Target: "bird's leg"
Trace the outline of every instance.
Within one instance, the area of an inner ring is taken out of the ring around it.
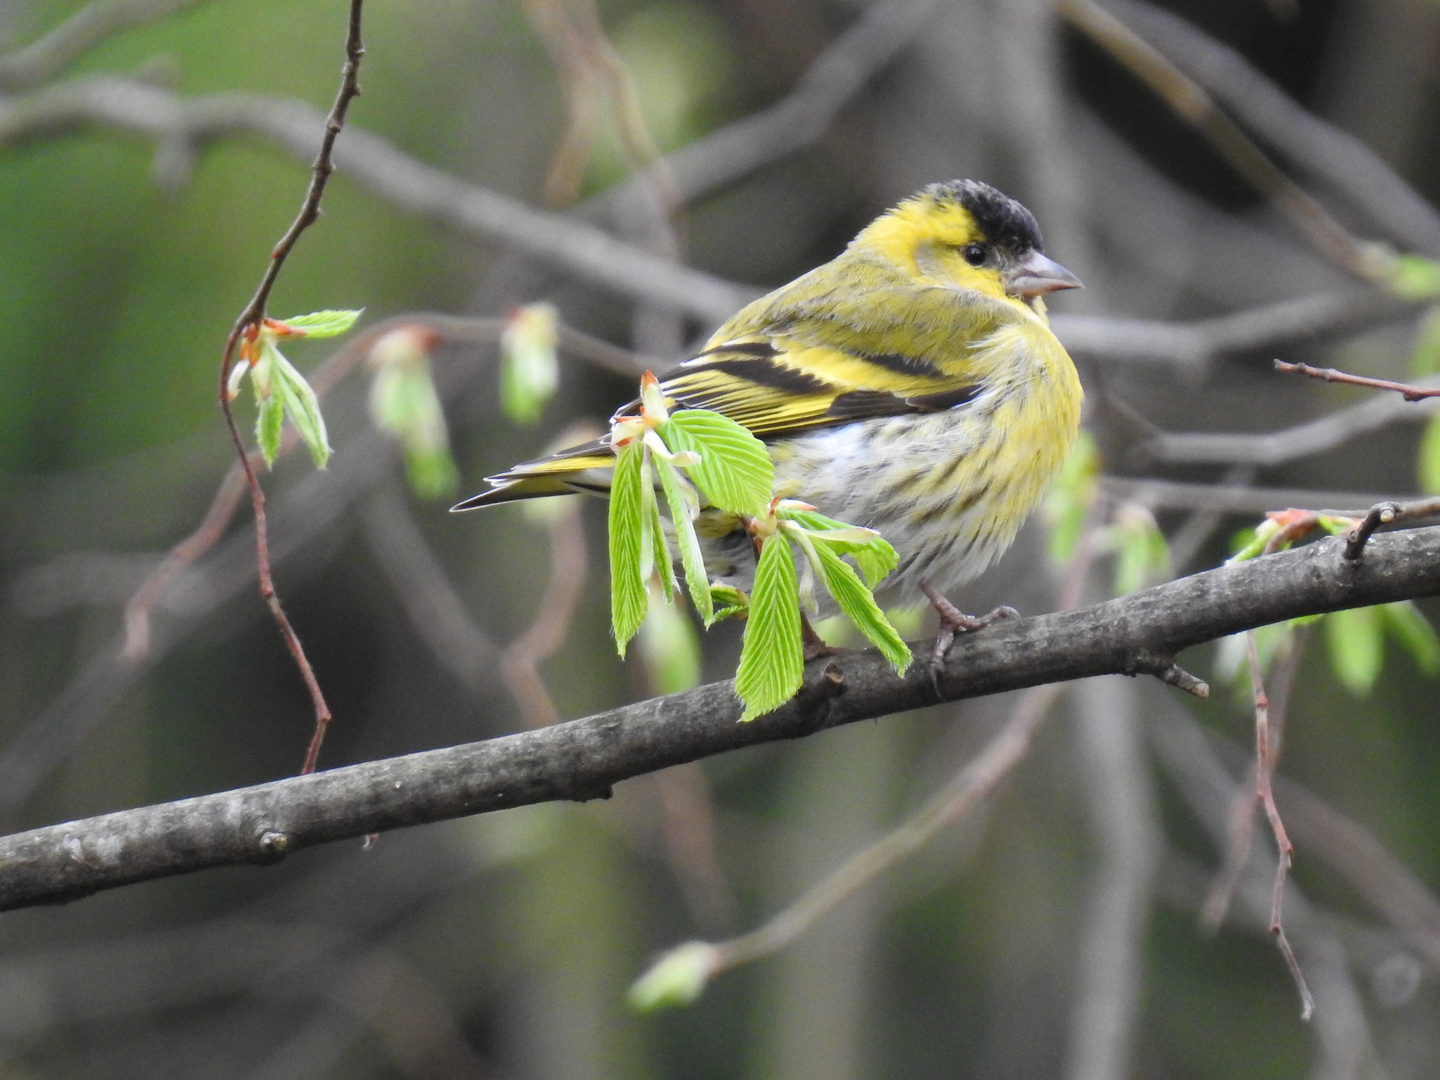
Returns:
[[[847,650],[828,645],[818,634],[811,625],[803,609],[800,613],[803,656],[805,662],[824,657],[837,655]]]
[[[981,629],[1002,618],[1018,617],[1018,612],[1012,607],[1000,606],[982,616],[970,616],[961,611],[926,580],[922,579],[919,583],[919,587],[939,615],[940,627],[930,665],[932,680],[938,682],[938,676],[956,634],[972,632]]]

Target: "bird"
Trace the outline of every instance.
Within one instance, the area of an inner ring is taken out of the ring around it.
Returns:
[[[896,606],[930,601],[941,617],[934,665],[942,660],[954,636],[1015,613],[1004,607],[982,616],[967,616],[945,595],[976,578],[1006,550],[1056,474],[1078,433],[1083,392],[1074,363],[1047,324],[1044,296],[1082,285],[1077,277],[1045,254],[1039,225],[1025,206],[983,182],[969,179],[931,184],[882,214],[858,234],[838,256],[747,305],[719,328],[693,356],[658,378],[669,409],[714,409],[763,439],[775,466],[775,496],[798,499],[845,523],[877,530],[896,550],[899,565],[883,584],[883,598]],[[490,488],[454,506],[456,511],[573,492],[606,493],[615,458],[607,436],[486,477]],[[754,547],[740,520],[711,508],[697,522],[711,579],[746,587],[755,567]],[[636,411],[634,401],[615,415]]]

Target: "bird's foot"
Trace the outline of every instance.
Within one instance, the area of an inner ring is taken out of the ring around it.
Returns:
[[[957,633],[969,633],[983,628],[1001,619],[1018,617],[1018,612],[1010,606],[1000,606],[983,615],[973,616],[965,614],[927,581],[921,579],[919,586],[939,616],[940,626],[930,664],[931,677],[938,693],[938,678],[946,657]]]

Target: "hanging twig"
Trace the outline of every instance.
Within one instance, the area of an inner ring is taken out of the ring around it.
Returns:
[[[359,95],[358,68],[364,52],[361,30],[362,0],[351,0],[341,86],[328,118],[320,150],[312,169],[311,181],[299,213],[272,252],[269,264],[255,293],[237,319],[226,340],[219,376],[219,398],[226,425],[234,444],[250,496],[255,519],[256,554],[260,592],[272,614],[310,694],[317,722],[301,769],[302,774],[313,772],[331,715],[317,679],[294,630],[284,612],[273,585],[263,495],[250,454],[236,424],[228,390],[229,369],[240,339],[258,334],[273,285],[300,235],[317,220],[328,179],[334,170],[333,149],[351,101]]]

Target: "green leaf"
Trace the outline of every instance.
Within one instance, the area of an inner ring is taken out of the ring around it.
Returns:
[[[653,575],[658,572],[667,603],[672,603],[675,583],[671,562],[659,516],[657,498],[654,485],[653,461],[650,454],[642,449],[640,472],[641,518],[641,550],[640,581],[647,586]]]
[[[641,466],[643,455],[642,443],[637,439],[619,451],[613,472],[608,513],[608,537],[611,580],[611,601],[612,627],[620,655],[624,657],[627,644],[642,624],[648,604],[646,582],[641,573],[644,526]]]
[[[705,942],[689,942],[673,949],[661,956],[631,987],[627,995],[629,1006],[642,1014],[662,1008],[688,1005],[697,1000],[714,972],[717,957],[715,947]]]
[[[267,466],[271,468],[278,453],[284,417],[284,404],[278,395],[272,394],[268,397],[257,399],[258,409],[256,432],[256,440]]]
[[[657,460],[655,464],[666,499],[670,517],[673,524],[687,587],[693,605],[708,627],[715,618],[704,558],[691,514],[692,500],[686,497],[689,484],[668,461]]]
[[[803,652],[801,643],[798,587],[792,550],[783,534],[777,533],[763,541],[752,588],[735,687],[745,707],[740,721],[751,720],[772,710],[789,700],[800,687],[803,677]]]
[[[1413,601],[1407,600],[1384,605],[1379,608],[1386,629],[1395,640],[1410,654],[1418,669],[1429,677],[1440,673],[1440,641],[1433,626]]]
[[[774,484],[774,468],[764,444],[744,427],[720,414],[706,410],[684,409],[676,412],[655,430],[672,453],[687,450],[700,454],[701,461],[687,467],[687,472],[710,504],[720,509],[753,517],[763,516],[767,510]]]
[[[1368,695],[1378,677],[1383,661],[1383,629],[1376,607],[1364,607],[1334,612],[1328,615],[1324,621],[1332,669],[1338,680],[1355,696]]]
[[[699,684],[701,675],[701,660],[699,642],[693,621],[685,612],[667,603],[652,603],[639,632],[638,648],[648,670],[655,690],[661,694],[671,694],[690,689]]]
[[[1417,470],[1420,487],[1425,494],[1440,494],[1440,413],[1436,413],[1427,421],[1419,441]]]
[[[363,312],[363,308],[359,310],[326,310],[279,320],[292,330],[298,331],[311,338],[326,338],[340,335],[350,330]]]
[[[710,586],[710,594],[716,607],[710,624],[723,618],[734,616],[742,616],[748,613],[749,597],[738,589],[731,586],[717,583]]]
[[[1440,296],[1440,264],[1430,259],[1410,254],[1402,254],[1395,258],[1389,284],[1392,290],[1400,297],[1411,300],[1426,300]]]
[[[891,664],[899,675],[903,675],[912,660],[909,648],[882,612],[854,569],[826,542],[800,531],[795,536],[825,587],[842,611]]]
[[[308,382],[280,352],[272,348],[274,355],[274,393],[283,399],[285,407],[309,451],[316,466],[324,469],[331,452],[325,425],[316,394]]]
[[[1412,377],[1421,378],[1440,372],[1440,306],[1431,306],[1426,312],[1420,322],[1410,356],[1410,372]]]
[[[873,590],[898,564],[898,555],[893,547],[878,533],[871,530],[863,530],[869,536],[848,538],[844,534],[857,532],[854,528],[820,513],[782,506],[777,509],[776,515],[779,519],[794,522],[802,527],[813,536],[824,539],[837,553],[850,555],[855,561],[868,587]]]

